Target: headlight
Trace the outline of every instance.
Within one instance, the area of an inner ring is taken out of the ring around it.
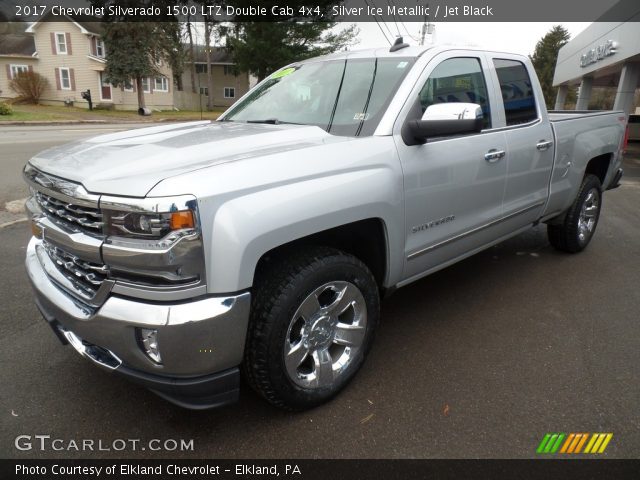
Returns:
[[[155,295],[168,289],[185,290],[187,285],[191,295],[203,294],[206,290],[203,242],[196,198],[190,194],[171,197],[149,197],[141,199],[108,196],[104,195],[100,199],[100,209],[103,215],[105,238],[101,248],[102,260],[110,269],[110,276],[117,280],[113,292],[135,295],[142,289],[147,289],[146,298],[156,298]]]
[[[100,206],[105,220],[104,233],[109,236],[149,240],[158,240],[162,239],[172,232],[198,229],[197,207],[195,198],[191,196],[184,196],[157,198],[131,199],[103,196],[100,201]]]
[[[186,210],[162,213],[142,212],[144,213],[134,212],[112,211],[105,210],[106,221],[105,223],[107,235],[121,236],[132,238],[155,239],[160,239],[164,237],[169,233],[176,230],[188,229],[192,229],[196,227],[194,215],[192,210]]]

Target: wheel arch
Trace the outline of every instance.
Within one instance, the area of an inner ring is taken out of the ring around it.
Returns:
[[[611,153],[606,153],[590,159],[587,164],[585,171],[585,176],[591,174],[596,176],[599,180],[604,190],[605,181],[608,172],[611,165],[613,154]]]
[[[386,224],[382,218],[376,217],[356,221],[313,233],[277,246],[264,253],[257,262],[254,274],[254,280],[269,259],[283,255],[293,250],[302,249],[308,246],[324,246],[334,248],[354,256],[364,263],[369,269],[375,278],[379,288],[383,291],[389,270],[389,245]]]

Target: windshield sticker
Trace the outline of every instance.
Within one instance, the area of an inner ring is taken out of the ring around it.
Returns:
[[[404,69],[408,64],[407,60],[402,62],[398,63],[397,68],[402,69]]]
[[[353,120],[360,121],[364,121],[368,120],[369,116],[369,113],[356,113],[354,116]]]
[[[279,71],[273,74],[270,78],[274,79],[281,78],[285,76],[289,75],[295,71],[297,69],[294,67],[290,67]]]

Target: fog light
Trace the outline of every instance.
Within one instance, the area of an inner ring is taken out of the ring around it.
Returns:
[[[158,364],[162,363],[161,357],[158,346],[157,335],[157,330],[153,329],[146,329],[142,328],[138,330],[138,336],[141,348],[152,361]]]

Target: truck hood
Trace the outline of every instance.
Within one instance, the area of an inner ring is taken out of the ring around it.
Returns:
[[[82,184],[88,192],[116,195],[143,197],[159,182],[169,177],[218,164],[297,150],[331,142],[347,141],[349,138],[332,136],[320,128],[313,126],[255,124],[202,121],[150,127],[103,135],[46,150],[30,160],[32,166],[47,173]],[[181,194],[191,192],[175,192]]]

